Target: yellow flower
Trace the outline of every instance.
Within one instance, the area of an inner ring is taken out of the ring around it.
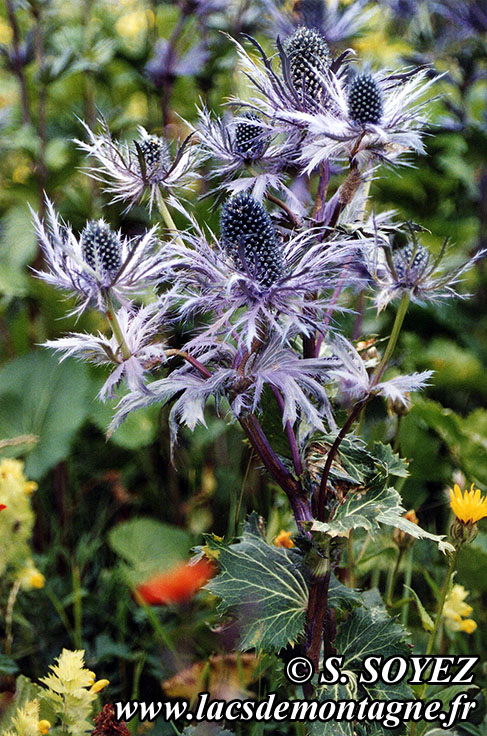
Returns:
[[[100,679],[93,684],[90,689],[91,694],[92,693],[98,693],[102,690],[109,684],[109,680],[105,679]]]
[[[477,628],[477,624],[473,619],[467,618],[472,612],[474,608],[465,602],[469,594],[462,585],[455,584],[452,588],[445,602],[442,613],[445,620],[445,624],[446,628],[453,632],[459,631],[463,631],[470,634]]]
[[[291,538],[293,532],[281,530],[274,540],[274,545],[278,547],[293,548],[294,544]]]
[[[470,634],[474,632],[475,631],[477,627],[477,623],[472,619],[464,619],[460,624],[460,630],[465,632],[466,633]]]
[[[48,733],[51,727],[51,723],[47,720],[43,719],[43,720],[39,721],[38,726],[40,733],[44,735]]]
[[[0,463],[0,478],[7,480],[21,480],[24,478],[23,473],[23,463],[18,460],[10,458],[4,458]]]
[[[27,481],[24,483],[24,487],[23,489],[25,494],[30,495],[30,494],[38,489],[38,484],[34,481]]]
[[[474,484],[472,483],[470,491],[464,491],[463,495],[459,486],[456,483],[453,490],[450,489],[450,505],[457,519],[465,524],[474,523],[487,516],[487,497],[482,497],[480,489],[474,489]]]
[[[37,568],[33,566],[32,562],[28,561],[27,565],[19,572],[18,579],[23,589],[40,589],[44,587],[45,583],[45,577]]]

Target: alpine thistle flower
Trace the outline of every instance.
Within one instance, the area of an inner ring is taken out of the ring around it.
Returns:
[[[382,94],[379,86],[376,80],[370,74],[362,74],[356,76],[351,83],[348,95],[348,105],[350,118],[355,122],[359,124],[365,124],[370,123],[375,125],[379,124],[383,113]]]
[[[340,75],[347,52],[332,61],[324,36],[316,30],[301,27],[296,30],[292,36],[285,41],[283,45],[277,39],[278,55],[281,68],[280,72],[274,70],[272,63],[256,40],[248,36],[250,41],[257,49],[261,58],[258,62],[239,44],[235,41],[241,66],[257,91],[256,96],[247,101],[232,97],[232,103],[251,108],[271,120],[275,130],[288,135],[296,133],[307,126],[308,118],[329,107],[329,76]]]
[[[246,112],[229,120],[213,117],[204,106],[198,112],[198,122],[193,128],[202,153],[211,158],[214,164],[209,171],[210,178],[221,177],[223,187],[230,192],[251,191],[255,199],[261,199],[269,188],[282,191],[296,212],[300,214],[302,210],[302,205],[285,184],[285,172],[295,159],[297,143],[295,135],[278,136],[269,123],[266,123],[253,112]]]
[[[401,156],[408,152],[424,153],[422,133],[428,121],[428,114],[425,109],[432,99],[425,99],[425,93],[437,79],[428,79],[425,69],[408,69],[393,73],[382,72],[357,74],[348,83],[331,69],[322,77],[327,104],[311,115],[305,111],[293,116],[294,122],[308,130],[300,160],[309,174],[324,161],[345,159],[363,169],[368,163],[383,162],[390,164],[401,163]]]
[[[221,218],[221,242],[237,267],[246,273],[257,282],[265,286],[270,286],[276,282],[282,274],[283,268],[283,259],[281,247],[278,236],[267,212],[262,205],[246,193],[241,193],[228,200],[222,209]]]
[[[149,201],[150,210],[158,193],[170,194],[177,188],[186,187],[197,178],[196,167],[197,152],[194,146],[189,145],[189,137],[182,143],[173,158],[168,144],[164,139],[150,134],[142,127],[138,127],[138,139],[131,144],[114,140],[106,122],[103,118],[100,122],[100,134],[94,133],[84,122],[83,125],[88,136],[88,142],[75,140],[79,147],[97,161],[99,168],[89,167],[86,171],[90,176],[106,185],[105,191],[112,195],[112,202],[127,201],[129,208],[147,194]]]
[[[331,60],[329,49],[323,36],[317,30],[300,26],[285,43],[284,48],[287,55],[289,64],[289,73],[296,92],[300,98],[309,100],[309,104],[315,104],[321,100],[323,89],[321,76],[329,67]]]
[[[36,230],[45,258],[47,270],[35,273],[44,281],[66,292],[75,294],[80,304],[72,312],[77,315],[92,304],[105,312],[107,292],[111,292],[121,304],[126,304],[128,298],[145,291],[149,285],[160,277],[160,257],[156,249],[155,226],[142,237],[130,239],[122,237],[120,232],[114,232],[104,220],[89,221],[77,238],[71,228],[60,219],[50,201],[46,199],[47,217],[42,223],[34,212],[33,216]]]
[[[434,257],[428,249],[419,242],[416,227],[408,223],[406,225],[412,241],[401,247],[393,250],[389,244],[382,244],[373,251],[369,249],[364,253],[364,264],[376,289],[376,304],[379,311],[383,310],[389,303],[407,293],[413,302],[422,304],[460,296],[454,287],[460,281],[462,276],[479,259],[485,255],[485,250],[478,251],[474,256],[460,265],[441,264],[446,254],[447,240],[443,245],[438,254]]]
[[[108,224],[101,219],[97,221],[91,221],[86,224],[80,236],[81,250],[84,260],[102,279],[106,276],[109,282],[114,278],[121,267],[121,244],[120,235],[111,230]]]
[[[65,337],[46,342],[45,346],[63,353],[62,360],[70,356],[81,358],[98,365],[107,365],[112,367],[112,371],[102,387],[99,394],[101,401],[113,395],[114,388],[123,378],[130,389],[145,390],[144,376],[151,367],[165,362],[165,347],[163,343],[153,341],[164,318],[164,308],[159,301],[140,308],[137,312],[122,306],[115,315],[123,341],[123,348],[119,343],[119,336],[113,335],[109,337],[100,332],[96,335],[85,333],[71,333]]]
[[[243,113],[242,120],[236,123],[235,128],[235,135],[233,145],[234,151],[238,154],[242,156],[244,160],[249,161],[255,158],[260,158],[265,148],[265,142],[260,139],[262,132],[261,126],[255,121],[259,121],[258,116],[251,112]]]
[[[168,244],[164,251],[167,259],[163,271],[173,283],[182,319],[192,318],[196,313],[213,314],[212,321],[208,322],[194,342],[221,335],[227,340],[238,334],[249,350],[254,339],[268,329],[277,332],[284,341],[295,330],[307,335],[316,330],[323,330],[323,319],[329,307],[329,290],[335,288],[341,273],[348,286],[349,279],[343,276],[343,262],[357,250],[358,241],[343,237],[322,242],[323,230],[311,228],[282,240],[262,205],[245,192],[230,199],[223,207],[220,239],[213,235],[211,244],[197,223],[193,221],[194,233],[182,232],[183,247],[176,243]],[[371,241],[364,239],[361,245]]]

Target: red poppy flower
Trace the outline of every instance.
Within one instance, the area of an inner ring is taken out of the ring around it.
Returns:
[[[156,605],[165,605],[186,602],[215,574],[215,565],[204,557],[194,564],[188,562],[179,564],[168,571],[157,575],[136,588],[136,592],[145,603]]]
[[[7,507],[6,505],[2,504],[0,504],[0,511],[6,509]]]

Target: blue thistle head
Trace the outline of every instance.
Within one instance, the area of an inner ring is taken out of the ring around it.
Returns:
[[[284,47],[289,61],[289,73],[295,89],[298,95],[314,101],[319,100],[322,95],[322,85],[319,74],[326,71],[331,61],[330,51],[322,34],[314,29],[301,26],[286,40]]]
[[[119,235],[110,228],[109,225],[102,220],[93,220],[86,223],[80,238],[81,243],[82,255],[86,263],[97,272],[109,278],[113,278],[120,269],[122,264],[121,257],[121,243]]]
[[[402,282],[414,283],[419,281],[423,275],[425,270],[428,266],[430,258],[430,254],[427,248],[417,243],[411,243],[394,251],[392,255],[393,266],[399,281]]]
[[[368,74],[362,74],[356,76],[351,83],[349,88],[348,101],[349,112],[351,119],[357,123],[362,124],[370,123],[375,124],[379,123],[383,113],[382,94],[378,84],[374,78]]]
[[[233,145],[234,152],[240,155],[247,160],[258,158],[263,152],[265,147],[265,143],[260,137],[262,133],[262,127],[257,123],[251,121],[259,121],[259,117],[250,111],[241,116],[250,122],[241,121],[236,124]]]
[[[142,154],[146,167],[151,169],[157,166],[161,166],[165,168],[169,167],[171,160],[168,144],[164,139],[154,135],[148,135],[143,137],[138,141],[138,145]]]
[[[227,200],[222,209],[220,222],[221,230],[221,241],[226,251],[238,268],[246,272],[256,280],[261,286],[269,287],[279,279],[283,272],[283,255],[278,235],[272,223],[269,215],[261,203],[252,198],[247,192],[241,192]]]

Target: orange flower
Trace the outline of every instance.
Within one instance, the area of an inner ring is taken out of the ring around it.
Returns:
[[[154,605],[165,605],[181,603],[190,600],[193,596],[215,573],[215,567],[207,558],[202,558],[194,564],[188,562],[179,564],[167,572],[156,575],[136,588],[136,593],[143,602]]]
[[[293,532],[281,530],[274,540],[274,545],[278,547],[291,548],[295,546],[291,538]]]

